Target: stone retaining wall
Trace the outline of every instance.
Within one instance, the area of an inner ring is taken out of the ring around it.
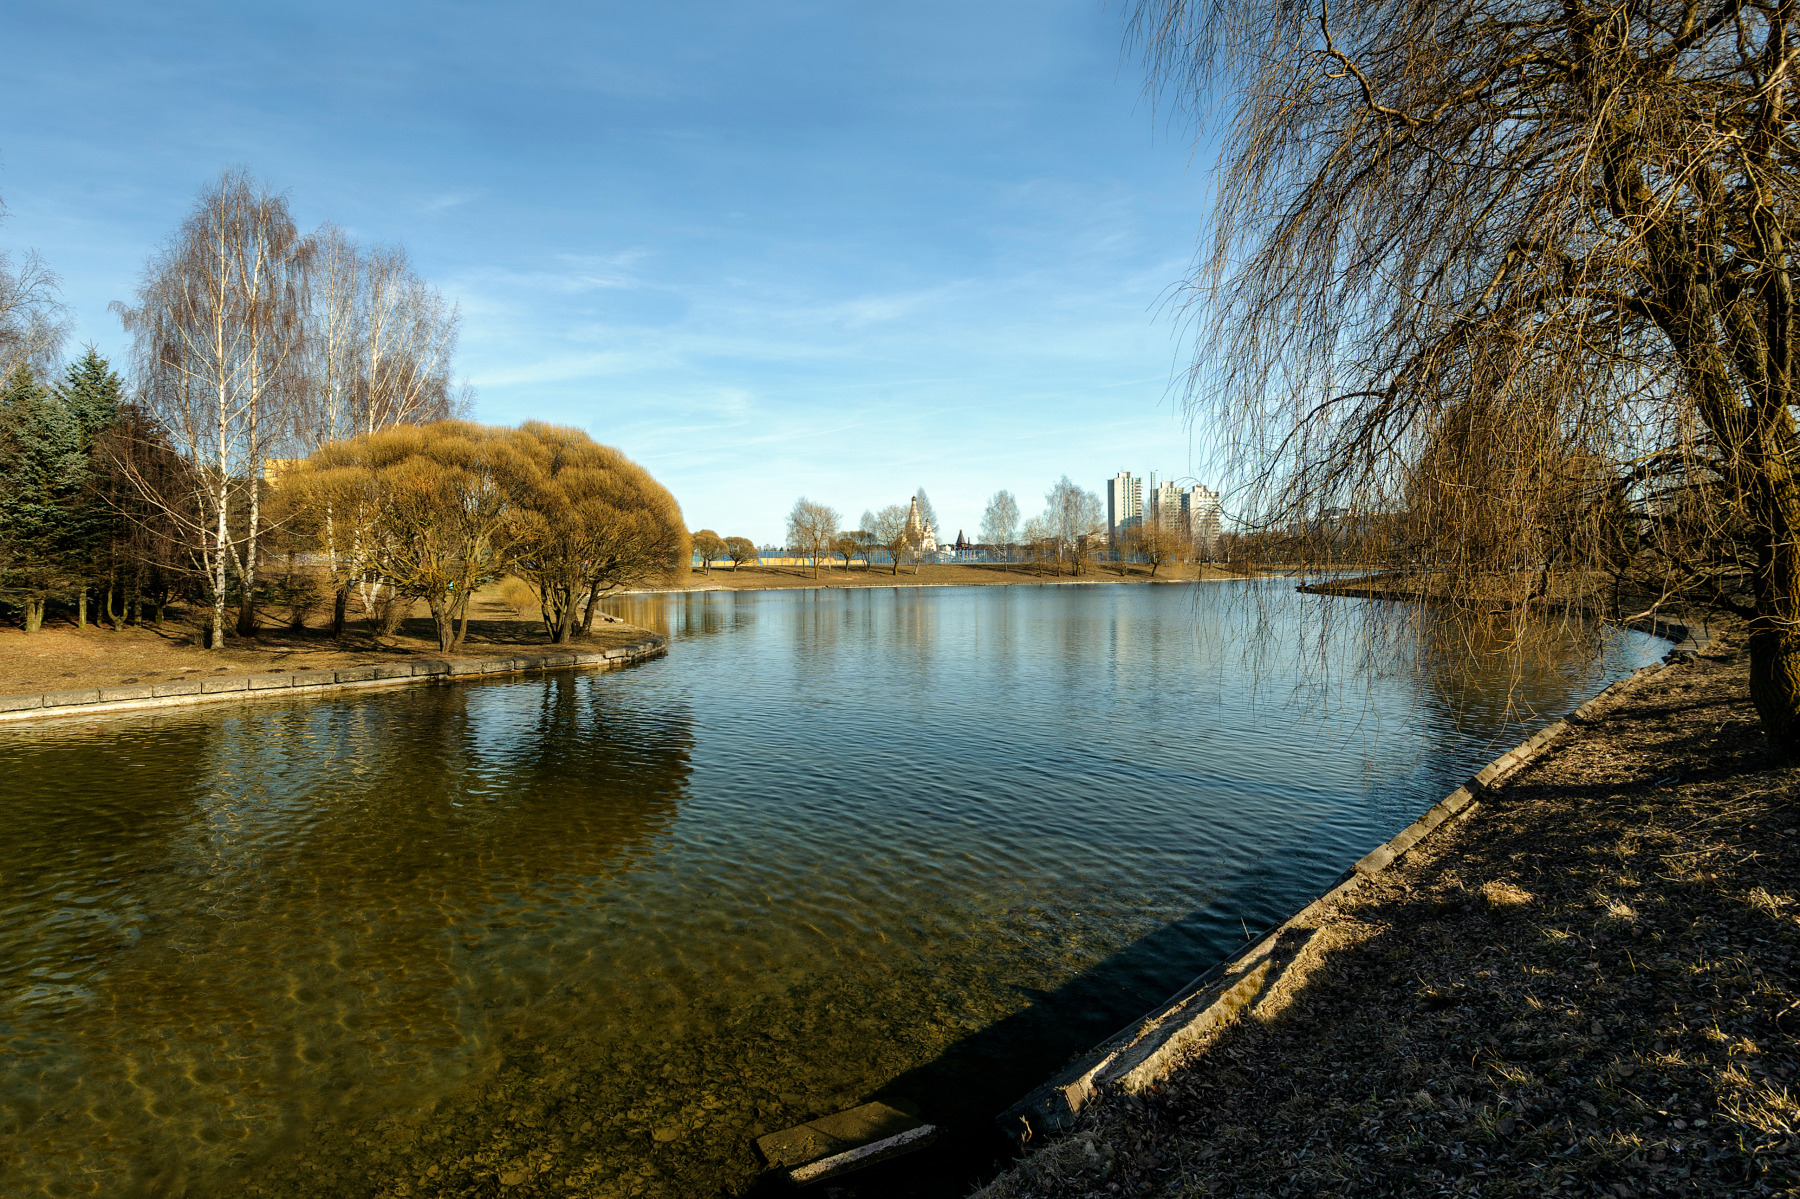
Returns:
[[[285,673],[267,672],[226,678],[200,677],[157,683],[67,690],[0,697],[0,722],[66,716],[86,716],[198,703],[446,682],[461,678],[578,667],[618,668],[666,653],[666,637],[653,636],[642,642],[600,650],[557,650],[540,653],[473,658],[429,659]]]
[[[1138,1094],[1167,1077],[1187,1051],[1274,987],[1300,950],[1326,904],[1387,868],[1438,829],[1469,816],[1480,807],[1479,800],[1539,755],[1571,726],[1595,722],[1620,696],[1643,680],[1693,658],[1712,642],[1709,629],[1654,619],[1634,626],[1677,643],[1659,666],[1644,667],[1612,685],[1559,720],[1491,762],[1406,829],[1356,862],[1330,889],[1258,939],[1200,976],[1154,1011],[1106,1040],[996,1117],[1002,1132],[1022,1143],[1071,1127],[1080,1111],[1106,1089]]]

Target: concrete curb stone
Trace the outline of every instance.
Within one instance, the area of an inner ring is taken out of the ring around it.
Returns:
[[[665,654],[668,639],[656,634],[645,641],[601,651],[568,650],[549,653],[461,659],[430,659],[288,673],[268,672],[223,678],[193,677],[154,683],[0,696],[0,723],[41,718],[99,715],[295,691],[345,690],[410,683],[448,684],[454,679],[583,666],[614,669]]]
[[[1480,807],[1480,798],[1499,789],[1507,779],[1541,755],[1572,727],[1593,722],[1599,711],[1642,682],[1704,652],[1713,643],[1708,629],[1696,639],[1688,626],[1653,620],[1645,630],[1680,642],[1664,665],[1640,668],[1488,764],[1395,837],[1363,856],[1335,885],[1257,941],[1227,958],[1139,1021],[1105,1041],[1000,1114],[996,1121],[1003,1133],[1024,1143],[1042,1134],[1067,1130],[1086,1105],[1108,1088],[1135,1094],[1157,1084],[1174,1069],[1182,1051],[1250,1006],[1282,977],[1286,965],[1277,959],[1283,933],[1307,927],[1331,902],[1391,866],[1431,833],[1472,816]]]
[[[103,703],[137,699],[154,698],[154,685],[138,684],[99,689],[99,701]]]

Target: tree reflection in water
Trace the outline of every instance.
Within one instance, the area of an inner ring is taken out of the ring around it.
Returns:
[[[279,1128],[419,1101],[483,1066],[505,1029],[555,991],[561,971],[595,952],[612,931],[602,916],[612,881],[655,853],[683,802],[693,735],[685,711],[626,709],[581,675],[546,677],[537,704],[519,704],[515,686],[481,683],[387,694],[378,702],[269,705],[141,718],[103,738],[76,726],[9,733],[5,754],[19,768],[8,787],[8,836],[0,846],[6,917],[0,928],[1,1179],[71,1178],[115,1194],[129,1176],[144,1191],[180,1190]],[[62,790],[69,778],[85,780],[78,795]]]

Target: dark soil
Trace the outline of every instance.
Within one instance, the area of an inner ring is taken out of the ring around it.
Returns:
[[[1318,961],[1306,978],[1218,1035],[1158,1088],[1141,1097],[1115,1096],[1088,1109],[1074,1133],[1041,1148],[981,1193],[986,1199],[1102,1195],[1747,1195],[1793,1193],[1800,1176],[1799,1032],[1800,1028],[1800,771],[1773,753],[1748,702],[1745,666],[1727,648],[1645,680],[1594,727],[1575,729],[1466,819],[1429,838],[1398,864],[1335,904],[1312,934]]]

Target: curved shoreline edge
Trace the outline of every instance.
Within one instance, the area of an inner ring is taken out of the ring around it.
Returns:
[[[66,717],[87,717],[213,702],[335,693],[421,684],[440,684],[468,678],[582,667],[618,669],[667,653],[668,639],[655,633],[646,640],[603,650],[558,650],[543,653],[411,661],[292,672],[266,672],[223,678],[196,678],[169,682],[0,696],[0,723]]]
[[[1627,626],[1676,643],[1660,664],[1643,667],[1604,689],[1571,712],[1493,760],[1398,835],[1363,856],[1320,895],[1186,985],[1159,1006],[1094,1047],[996,1117],[1001,1132],[1023,1147],[1043,1136],[1069,1130],[1083,1109],[1107,1091],[1136,1095],[1161,1082],[1177,1067],[1185,1052],[1276,985],[1304,947],[1315,916],[1331,902],[1391,866],[1432,833],[1466,818],[1480,807],[1480,798],[1494,791],[1572,727],[1594,722],[1621,697],[1642,683],[1703,653],[1713,641],[1709,627],[1648,618]]]

